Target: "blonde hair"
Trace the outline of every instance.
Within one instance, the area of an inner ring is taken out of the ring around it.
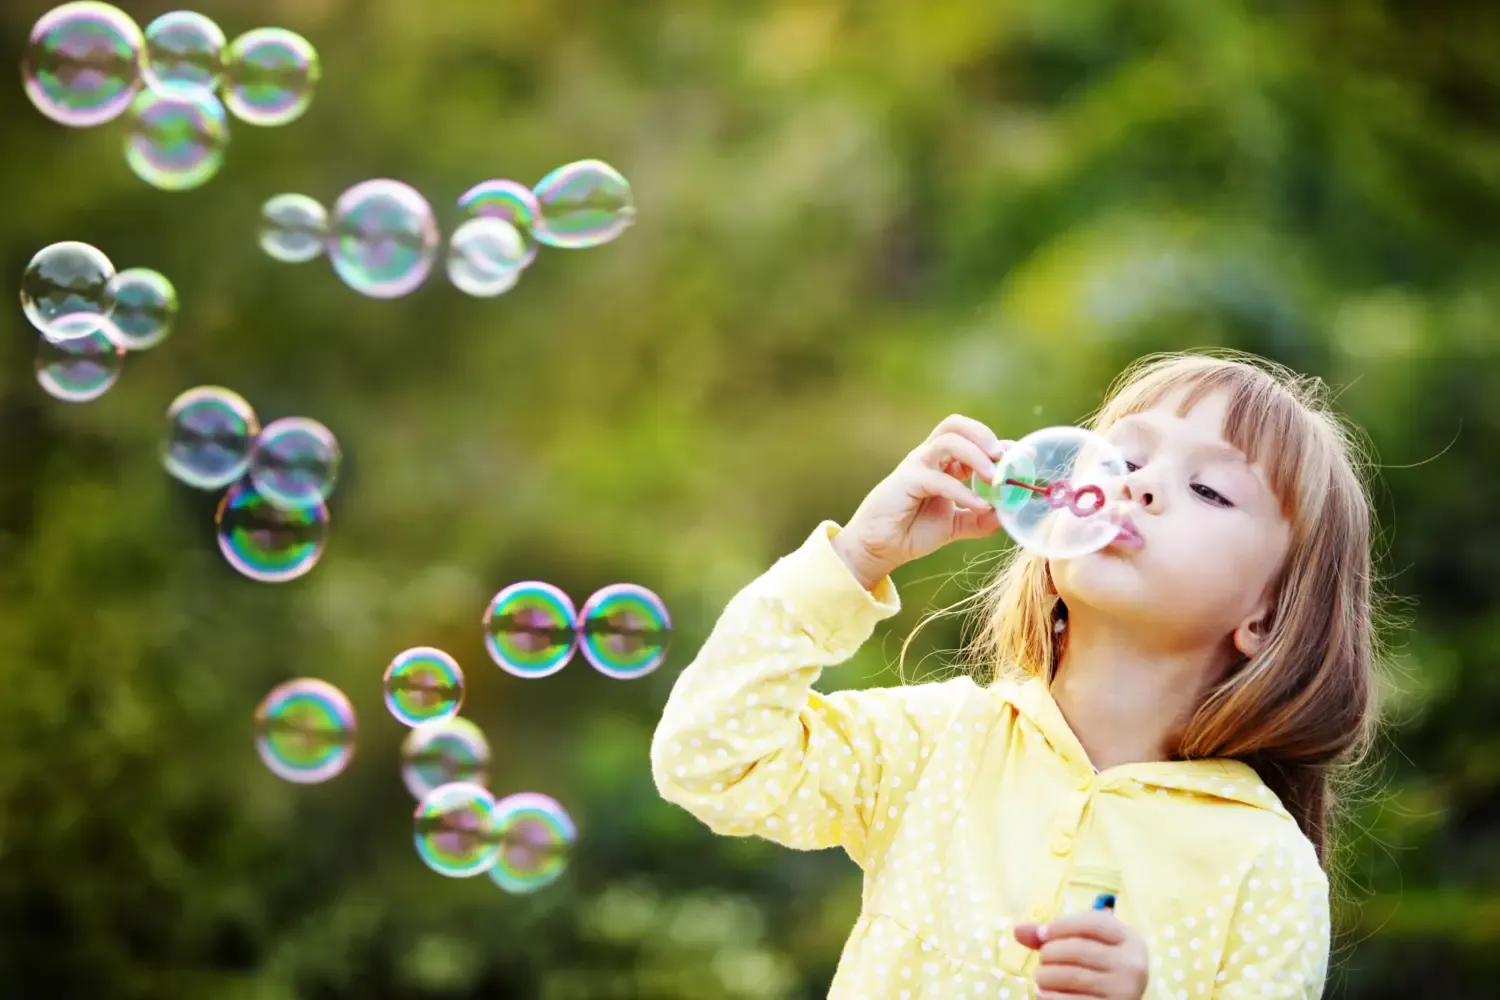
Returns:
[[[1241,660],[1210,686],[1204,700],[1176,734],[1174,759],[1236,758],[1252,766],[1286,806],[1327,867],[1338,771],[1364,758],[1376,730],[1378,681],[1370,499],[1358,469],[1362,452],[1353,430],[1330,411],[1325,384],[1258,358],[1227,352],[1148,355],[1122,374],[1086,427],[1103,432],[1122,417],[1153,407],[1181,392],[1181,413],[1212,392],[1228,393],[1225,438],[1263,468],[1293,530],[1288,557],[1279,579],[1268,639],[1257,655]],[[959,606],[977,602],[985,609],[971,651],[986,684],[1009,674],[1051,679],[1061,650],[1054,624],[1063,610],[1049,585],[1045,559],[1017,548],[992,582]]]

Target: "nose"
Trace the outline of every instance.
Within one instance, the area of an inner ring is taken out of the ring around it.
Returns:
[[[1139,469],[1128,475],[1124,482],[1123,493],[1126,499],[1134,502],[1147,511],[1154,513],[1159,512],[1162,491],[1144,474],[1144,470]]]

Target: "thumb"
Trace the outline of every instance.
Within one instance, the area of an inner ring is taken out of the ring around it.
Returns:
[[[1034,950],[1040,949],[1044,942],[1039,933],[1040,927],[1036,924],[1026,923],[1017,925],[1014,930],[1016,939],[1022,946]]]

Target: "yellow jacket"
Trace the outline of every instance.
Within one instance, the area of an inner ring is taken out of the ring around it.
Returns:
[[[652,743],[652,770],[660,793],[723,835],[757,835],[798,850],[841,846],[864,871],[863,910],[841,957],[829,1000],[1020,998],[1033,995],[1034,954],[1014,941],[1013,926],[1088,908],[1098,892],[1117,893],[1117,916],[1144,936],[1151,955],[1150,998],[1246,997],[1313,998],[1321,996],[1329,953],[1329,885],[1311,844],[1250,766],[1231,760],[1137,763],[1095,771],[1041,680],[1003,681],[982,689],[969,679],[822,695],[811,688],[823,668],[846,660],[900,604],[888,578],[870,592],[859,585],[831,547],[839,526],[825,521],[804,544],[733,598],[694,662],[678,678]]]

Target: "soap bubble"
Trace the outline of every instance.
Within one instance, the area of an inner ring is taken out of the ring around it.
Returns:
[[[1063,426],[1042,429],[1025,437],[1008,449],[998,464],[993,484],[974,477],[970,484],[979,495],[994,506],[1004,529],[1018,545],[1046,558],[1070,559],[1097,551],[1114,541],[1120,532],[1121,488],[1128,471],[1122,452],[1102,436],[1079,427]]]
[[[110,292],[115,302],[114,310],[99,331],[126,351],[143,351],[157,345],[170,334],[179,308],[176,291],[171,282],[157,271],[145,268],[132,268],[117,273],[111,282]]]
[[[447,261],[447,273],[453,285],[466,294],[476,297],[494,297],[507,292],[518,283],[525,257],[525,244],[519,231],[511,224],[496,218],[478,217],[465,221],[452,233]]]
[[[356,718],[352,703],[339,689],[321,680],[303,678],[279,684],[262,701],[253,715],[256,749],[264,764],[278,777],[290,782],[305,784],[324,782],[344,772],[355,752]]]
[[[524,254],[518,265],[523,268],[529,266],[537,255],[537,245],[530,232],[541,214],[541,208],[534,193],[523,185],[511,180],[497,179],[483,182],[466,191],[458,200],[458,206],[474,218],[493,218],[508,223],[516,229],[522,241]]]
[[[99,330],[91,334],[61,342],[54,342],[41,335],[38,339],[35,372],[38,383],[50,396],[66,402],[83,403],[99,398],[117,382],[122,371],[124,352]]]
[[[185,88],[212,94],[218,88],[223,74],[226,37],[218,25],[203,14],[180,10],[163,14],[148,25],[144,32],[145,56],[143,71],[146,84],[155,89]]]
[[[259,127],[284,125],[298,119],[309,107],[321,73],[317,52],[305,38],[283,28],[265,27],[247,32],[234,40],[226,50],[224,102],[231,114],[245,122]]]
[[[454,717],[460,710],[464,693],[464,677],[458,663],[447,653],[431,647],[418,647],[401,652],[389,665],[383,679],[385,702],[393,717],[402,724],[413,727]]]
[[[69,241],[52,244],[38,252],[31,260],[22,275],[20,293],[23,312],[31,323],[49,340],[60,341],[87,336],[100,329],[115,307],[110,284],[116,273],[112,263],[102,252],[87,244]]]
[[[614,240],[633,224],[635,217],[633,194],[628,181],[612,167],[598,160],[585,160],[566,165],[555,170],[538,182],[533,191],[541,211],[531,231],[537,241],[553,247],[571,249],[596,247]]]
[[[454,782],[466,782],[481,785],[487,785],[491,752],[489,744],[481,729],[470,720],[460,716],[421,724],[411,729],[404,741],[401,750],[403,783],[415,798],[421,799],[437,787]]]
[[[71,127],[89,127],[108,122],[125,112],[140,84],[143,37],[137,24],[128,14],[109,4],[97,2],[69,2],[44,14],[34,25],[23,57],[22,74],[26,93],[34,105],[51,120]]]
[[[494,815],[495,799],[484,787],[470,783],[450,783],[434,789],[417,806],[414,816],[415,841],[418,854],[426,865],[438,874],[453,878],[471,877],[482,873],[494,864],[499,848]]]
[[[537,793],[517,793],[499,800],[494,807],[495,827],[500,843],[498,855],[489,872],[491,879],[502,889],[515,895],[534,892],[557,880],[566,869],[569,854],[577,838],[576,826],[566,811],[555,799]]]
[[[259,236],[259,245],[266,254],[276,260],[289,263],[298,263],[312,260],[323,253],[328,234],[329,223],[327,211],[321,203],[305,195],[287,193],[274,196],[266,202],[262,209],[262,221]]]
[[[146,183],[164,191],[183,191],[199,187],[216,175],[222,165],[229,140],[229,132],[224,107],[213,93],[189,88],[172,88],[161,90],[146,88],[138,94],[130,109],[130,129],[124,143],[126,160],[132,171]]]
[[[486,648],[497,665],[514,676],[531,679],[545,677],[560,671],[572,659],[578,644],[578,617],[572,601],[565,592],[550,584],[538,581],[524,581],[508,586],[495,595],[487,609],[484,618]]]
[[[347,190],[337,201],[332,212],[330,258],[336,272],[351,289],[370,297],[383,299],[401,297],[417,289],[428,278],[441,239],[431,206],[419,192],[402,182],[382,179],[363,182]]]
[[[218,490],[241,478],[248,469],[251,449],[260,429],[255,411],[243,397],[229,389],[217,386],[200,386],[183,392],[169,404],[166,416],[167,430],[163,459],[167,471],[180,482],[197,489]]]
[[[658,596],[646,588],[631,584],[615,584],[601,589],[591,596],[579,613],[582,624],[580,648],[586,660],[599,672],[617,679],[635,679],[654,671],[665,659],[670,635],[671,623],[665,605]]]
[[[331,431],[318,421],[302,417],[289,417],[273,421],[261,431],[252,448],[249,467],[250,478],[256,489],[266,500],[278,506],[290,509],[320,505],[332,492],[335,487],[341,461],[341,450]]]
[[[271,504],[247,482],[238,482],[221,499],[216,515],[219,548],[226,561],[242,575],[257,582],[282,583],[297,579],[312,570],[322,556],[326,543],[328,524],[328,509],[321,505],[288,510]]]

